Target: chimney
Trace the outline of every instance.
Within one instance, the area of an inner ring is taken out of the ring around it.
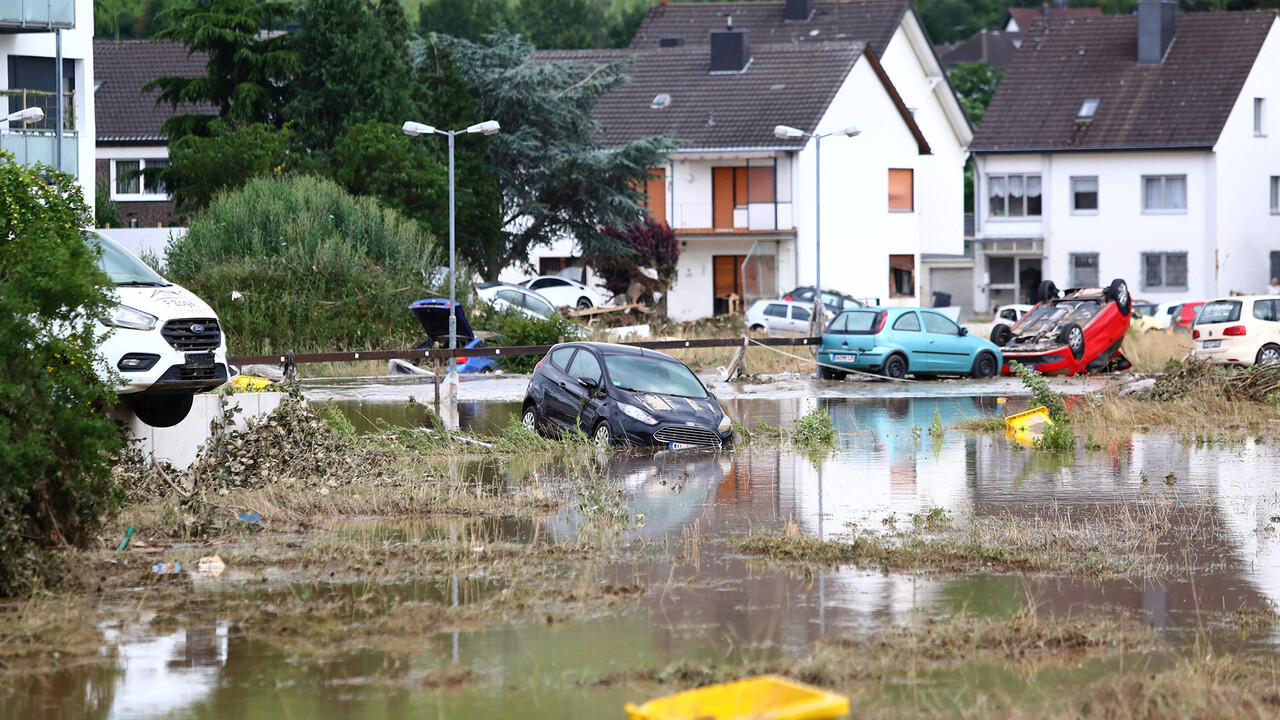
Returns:
[[[732,25],[732,17],[728,19],[726,30],[720,31],[714,31],[710,33],[711,73],[737,73],[745,70],[750,61],[750,55],[748,37],[748,32],[744,30],[733,30]]]
[[[1143,64],[1158,64],[1162,62],[1167,51],[1174,38],[1176,2],[1172,0],[1141,0],[1138,4],[1138,63]]]
[[[806,22],[811,19],[814,12],[814,5],[813,0],[787,0],[785,10],[784,18],[786,22]]]

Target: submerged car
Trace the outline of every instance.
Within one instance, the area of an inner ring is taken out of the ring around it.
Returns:
[[[969,375],[976,378],[994,377],[1001,366],[1001,351],[992,342],[969,334],[967,330],[936,310],[917,308],[888,308],[845,311],[837,316],[823,333],[821,346],[818,352],[819,374],[822,379],[843,379],[849,370],[884,374],[888,378],[901,379],[910,373],[917,375]]]
[[[1130,323],[1132,300],[1125,280],[1115,279],[1108,287],[1072,288],[1061,294],[1051,280],[1041,283],[1039,297],[1046,298],[1012,327],[998,325],[992,330],[991,341],[1001,347],[1005,361],[1003,372],[1010,373],[1008,362],[1014,361],[1045,374],[1062,374],[1071,375],[1102,371],[1117,357]]]
[[[1250,365],[1280,362],[1280,298],[1272,296],[1235,296],[1205,303],[1196,317],[1192,332],[1193,342],[1192,355],[1199,359],[1216,363]]]
[[[696,375],[679,360],[660,352],[624,345],[588,342],[574,342],[555,345],[534,369],[522,406],[521,421],[525,427],[540,433],[554,435],[578,429],[600,445],[618,444],[666,447],[673,450],[693,447],[718,447],[731,442],[732,423]]]
[[[98,265],[113,284],[117,304],[100,322],[110,330],[98,347],[106,364],[117,375],[116,393],[143,423],[156,427],[172,427],[185,419],[192,408],[195,394],[217,388],[228,381],[227,348],[217,315],[210,306],[190,291],[166,280],[123,247],[101,234],[89,230],[86,240],[102,249]]]

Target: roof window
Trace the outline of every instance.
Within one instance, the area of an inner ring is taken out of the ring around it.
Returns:
[[[1096,113],[1100,102],[1100,98],[1088,98],[1083,101],[1077,115],[1077,120],[1087,121],[1092,119]]]
[[[668,106],[671,102],[671,94],[663,93],[655,96],[651,102],[651,109],[662,109]]]

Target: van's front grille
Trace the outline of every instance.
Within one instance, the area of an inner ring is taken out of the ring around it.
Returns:
[[[718,435],[710,429],[700,427],[678,426],[668,426],[660,429],[654,433],[655,440],[664,443],[674,443],[704,446],[718,446],[722,444]]]
[[[221,333],[217,318],[188,318],[171,320],[165,323],[161,331],[163,336],[168,343],[178,351],[195,351],[216,349],[221,343]]]

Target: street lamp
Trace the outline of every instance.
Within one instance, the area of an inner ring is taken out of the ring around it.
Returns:
[[[474,134],[493,135],[500,131],[500,123],[491,120],[472,125],[462,130],[449,131],[441,130],[429,125],[410,121],[405,122],[402,127],[403,132],[409,136],[436,134],[447,136],[448,140],[449,212],[449,271],[450,285],[449,348],[454,351],[457,347],[456,324],[456,314],[455,233],[455,165],[454,158],[455,136],[459,134]],[[447,384],[456,398],[457,376],[456,357],[451,353],[448,364]]]
[[[7,115],[4,119],[5,122],[20,122],[25,123],[42,121],[45,115],[43,109],[39,107],[30,107]]]
[[[775,136],[781,139],[811,138],[815,140],[816,175],[815,198],[815,295],[816,299],[814,315],[825,320],[825,304],[822,297],[821,270],[821,225],[820,218],[821,202],[820,198],[821,188],[820,160],[821,156],[821,139],[835,135],[854,137],[861,133],[859,128],[851,126],[839,131],[818,134],[806,132],[797,128],[778,124],[774,130]],[[815,371],[818,377],[821,377],[820,365],[815,365]]]

